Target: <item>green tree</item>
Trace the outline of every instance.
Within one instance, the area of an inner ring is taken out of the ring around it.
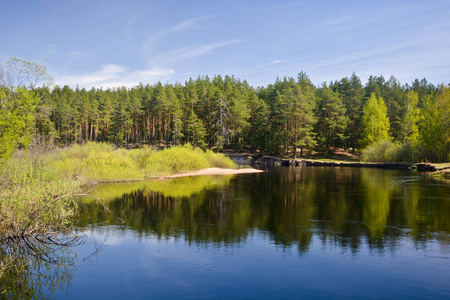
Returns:
[[[389,119],[390,129],[389,133],[394,139],[398,141],[402,141],[403,137],[403,127],[405,114],[406,104],[406,95],[404,91],[405,89],[401,85],[399,81],[392,75],[389,80],[385,83],[386,87],[382,96],[384,101],[387,108],[387,112]]]
[[[349,122],[344,134],[345,138],[344,148],[351,147],[354,151],[358,146],[358,142],[362,136],[361,124],[362,110],[362,103],[364,96],[364,90],[360,80],[358,76],[357,77],[354,72],[349,80],[347,77],[342,79],[333,86],[333,90],[337,91],[342,99],[345,105],[346,109],[346,115],[349,120]]]
[[[22,146],[26,147],[30,144],[36,113],[36,107],[40,99],[37,94],[32,89],[37,88],[40,84],[45,90],[51,82],[51,78],[47,75],[45,67],[39,64],[25,61],[15,58],[10,58],[6,64],[6,68],[0,65],[0,161],[4,160],[9,158],[17,147]]]
[[[31,130],[35,119],[34,114],[36,110],[36,104],[38,99],[31,94],[28,90],[21,88],[16,88],[13,90],[3,87],[0,90],[0,162],[11,157],[16,148],[22,145],[26,147],[30,144],[31,138]]]
[[[343,144],[344,136],[344,132],[348,123],[348,117],[344,115],[346,110],[344,104],[338,94],[324,84],[319,90],[316,111],[316,116],[317,120],[316,127],[317,141],[321,151],[326,152],[330,151],[330,146],[336,147]]]
[[[382,97],[377,98],[373,92],[370,97],[364,106],[363,111],[362,123],[364,134],[364,136],[360,143],[362,147],[367,146],[375,142],[383,140],[390,140],[389,131],[389,120],[387,114],[387,108]]]
[[[249,143],[254,150],[260,150],[261,152],[268,151],[270,147],[269,141],[268,137],[270,133],[269,114],[269,110],[265,102],[255,95],[253,98],[253,103],[251,107],[251,115],[249,131],[247,135],[247,139]]]
[[[429,160],[433,160],[437,162],[446,162],[450,160],[450,88],[442,85],[441,86],[438,92],[435,96],[431,95],[425,98],[424,102],[424,106],[422,110],[422,116],[419,124],[422,142],[423,142],[426,148],[425,159]]]
[[[183,124],[182,123],[182,112],[181,101],[175,93],[174,89],[172,85],[167,85],[166,90],[167,100],[169,104],[169,120],[166,122],[170,124],[172,129],[171,134],[173,143],[176,147],[180,141],[183,137],[182,128]],[[166,138],[166,146],[168,146],[168,135]]]
[[[417,124],[420,118],[420,110],[418,107],[419,98],[417,92],[413,91],[408,91],[406,95],[406,106],[404,119],[403,126],[403,144],[406,144],[407,142],[412,145],[416,145],[419,137],[419,133]]]

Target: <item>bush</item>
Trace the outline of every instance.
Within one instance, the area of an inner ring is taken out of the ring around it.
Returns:
[[[150,175],[165,175],[196,170],[207,168],[211,166],[204,152],[199,148],[194,149],[190,144],[185,144],[187,145],[173,147],[154,153],[147,157],[145,167],[145,172]]]
[[[66,176],[79,179],[88,183],[93,182],[124,181],[142,180],[144,178],[142,173],[139,171],[138,162],[134,157],[136,157],[136,153],[128,151],[124,149],[115,149],[112,145],[104,143],[98,143],[90,142],[83,146],[75,145],[67,149],[62,150],[52,157],[49,166],[62,173]]]
[[[127,150],[123,149],[116,149],[111,145],[103,143],[92,143],[81,146],[75,145],[67,149],[62,150],[55,154],[49,157],[48,166],[70,178],[76,178],[87,183],[100,182],[119,182],[143,180],[146,177],[169,175],[184,172],[192,171],[210,167],[231,168],[237,168],[236,164],[223,154],[217,154],[207,150],[206,153],[199,148],[194,149],[190,144],[169,148],[156,152],[147,147],[140,149]]]
[[[219,153],[214,153],[214,152],[210,150],[206,150],[205,154],[208,161],[211,167],[224,168],[236,168],[237,166],[235,162],[234,162],[228,157],[223,154]]]
[[[412,162],[417,161],[420,156],[418,147],[408,144],[402,144],[396,141],[394,142],[383,140],[377,142],[370,145],[362,151],[362,161],[371,162]]]

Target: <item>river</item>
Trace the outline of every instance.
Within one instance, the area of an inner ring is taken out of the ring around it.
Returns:
[[[66,287],[55,291],[52,297],[59,299],[277,299],[373,299],[386,298],[397,299],[450,298],[450,185],[429,179],[426,175],[411,171],[353,168],[305,167],[300,168],[279,167],[265,173],[224,176],[197,176],[129,184],[100,185],[90,193],[103,199],[83,198],[80,204],[81,213],[79,226],[87,237],[85,244],[72,249],[80,259],[89,256],[99,244],[100,252],[70,269],[70,278]]]

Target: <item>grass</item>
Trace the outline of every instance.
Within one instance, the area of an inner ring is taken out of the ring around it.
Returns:
[[[161,151],[155,151],[147,147],[139,149],[128,150],[122,149],[115,149],[112,145],[103,143],[88,143],[83,146],[75,145],[67,149],[62,150],[56,153],[47,159],[47,166],[62,174],[68,178],[74,178],[88,184],[102,182],[122,182],[139,181],[160,176],[170,175],[212,167],[229,168],[237,168],[236,164],[223,154],[219,154],[208,150],[205,152],[198,148],[194,149],[190,144],[165,149]]]
[[[79,184],[77,181],[62,177],[59,173],[45,167],[42,160],[28,157],[13,158],[1,167],[0,194],[0,239],[40,235],[50,235],[57,232],[63,232],[69,229],[71,221],[76,214],[76,205],[71,196],[78,188]]]
[[[76,179],[88,183],[102,182],[123,181],[135,181],[144,179],[143,173],[138,171],[138,165],[131,152],[135,150],[130,151],[123,149],[115,150],[112,145],[101,143],[89,143],[83,146],[75,145],[69,148],[61,150],[48,158],[47,163],[48,167],[57,171],[66,177]]]

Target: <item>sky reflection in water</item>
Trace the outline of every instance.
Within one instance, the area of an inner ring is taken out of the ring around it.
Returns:
[[[94,241],[105,241],[102,252],[92,262],[77,265],[68,294],[59,291],[55,298],[231,298],[376,298],[384,297],[410,299],[427,297],[450,298],[450,241],[448,217],[450,210],[449,187],[429,180],[420,174],[389,170],[330,168],[283,168],[269,173],[221,177],[210,176],[176,180],[159,184],[151,183],[137,188],[124,185],[113,193],[111,188],[100,187],[105,190],[103,199],[110,212],[105,212],[100,204],[88,200],[82,205],[83,215],[80,225],[88,227],[89,242],[77,250],[81,256],[88,255]]]

